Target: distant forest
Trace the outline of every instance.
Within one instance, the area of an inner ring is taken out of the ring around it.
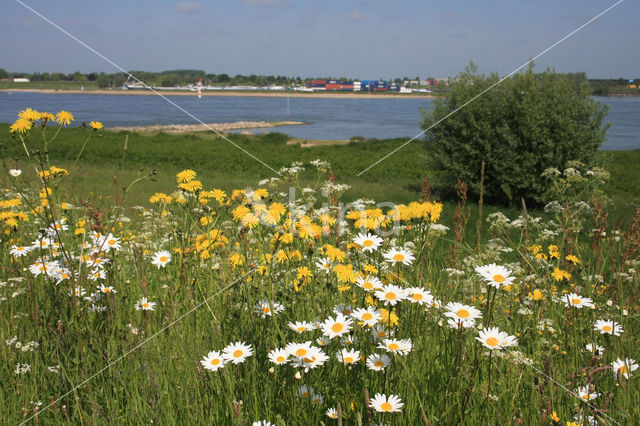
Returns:
[[[350,80],[354,78],[329,76],[299,77],[278,76],[270,75],[239,75],[231,76],[225,73],[219,74],[214,74],[199,70],[183,69],[185,70],[171,70],[159,72],[135,71],[129,72],[141,81],[151,86],[172,87],[197,83],[201,79],[205,85],[237,86],[244,85],[264,86],[273,85],[289,86],[294,85],[304,85],[305,79]],[[103,88],[111,87],[115,88],[122,87],[127,80],[127,75],[123,73],[115,73],[109,74],[102,72],[82,73],[77,71],[73,73],[67,74],[57,72],[47,73],[32,73],[10,72],[0,68],[0,79],[17,78],[29,78],[32,82],[45,81],[66,81],[81,82],[88,81],[97,83],[98,87]],[[604,96],[624,90],[628,90],[631,85],[640,86],[640,78],[634,79],[587,79],[586,73],[569,73],[568,75],[577,82],[588,81],[592,89],[592,94]],[[411,80],[407,77],[391,79],[396,83],[400,83]],[[420,80],[417,76],[414,80]]]

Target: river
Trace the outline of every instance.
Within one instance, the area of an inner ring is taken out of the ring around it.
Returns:
[[[414,137],[420,133],[421,109],[430,110],[433,106],[433,99],[409,97],[405,99],[376,97],[340,98],[256,97],[228,96],[206,96],[200,99],[195,96],[166,96],[173,102],[206,123],[221,123],[239,121],[281,121],[285,120],[302,121],[309,125],[275,128],[296,138],[345,140],[353,136],[372,138]],[[19,110],[29,107],[43,111],[56,112],[63,109],[73,113],[77,123],[94,120],[103,122],[105,127],[126,126],[140,126],[156,124],[195,124],[195,120],[159,96],[75,94],[16,92],[0,92],[0,122],[13,122]],[[640,148],[640,97],[597,97],[596,100],[609,106],[609,113],[604,121],[612,124],[601,150],[631,150]]]

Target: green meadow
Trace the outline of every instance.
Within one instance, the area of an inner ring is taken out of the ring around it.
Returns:
[[[640,230],[640,151],[598,153],[599,165],[612,174],[598,193],[585,193],[577,187],[597,178],[593,171],[561,171],[555,181],[567,195],[546,206],[502,206],[468,198],[463,186],[444,182],[431,167],[421,141],[414,141],[358,177],[360,172],[404,143],[405,138],[303,148],[279,133],[258,136],[226,135],[233,143],[211,133],[147,134],[49,126],[43,134],[38,126],[12,136],[7,125],[0,125],[2,168],[0,278],[0,412],[7,423],[130,424],[134,423],[243,425],[420,424],[640,424],[639,320]]]

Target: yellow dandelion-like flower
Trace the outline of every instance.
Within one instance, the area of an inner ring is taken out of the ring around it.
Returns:
[[[244,264],[245,258],[242,254],[238,253],[234,253],[229,256],[229,260],[233,267],[235,268]]]
[[[25,133],[32,128],[33,122],[27,119],[23,118],[18,118],[10,127],[10,132],[13,133]]]
[[[564,258],[568,261],[574,264],[575,265],[580,264],[581,262],[577,256],[573,255],[568,255]]]
[[[562,281],[566,279],[568,280],[571,278],[571,274],[568,272],[564,270],[558,268],[554,268],[554,270],[552,274],[553,278],[557,281]]]
[[[196,175],[196,171],[189,169],[185,169],[178,173],[176,176],[177,183],[185,183],[190,182],[195,179]]]
[[[56,114],[56,122],[62,125],[67,125],[71,123],[74,119],[74,117],[70,112],[63,110]]]
[[[252,211],[247,207],[243,205],[240,205],[233,210],[232,213],[234,220],[240,220]]]
[[[188,192],[195,192],[201,190],[203,187],[202,183],[198,180],[192,180],[187,182],[181,183],[178,186],[182,189]]]
[[[399,319],[397,315],[393,312],[385,309],[381,309],[381,322],[390,327],[394,327],[398,325],[399,323]]]
[[[103,124],[100,122],[96,121],[92,121],[88,124],[95,130],[99,130],[103,128]]]
[[[311,273],[309,269],[309,268],[302,266],[304,267],[298,267],[297,270],[297,278],[303,280],[301,279],[307,280],[307,281],[311,279]]]
[[[45,124],[49,121],[51,121],[55,120],[55,116],[53,114],[46,112],[41,112],[40,114],[40,118],[43,124]]]
[[[26,109],[19,112],[18,117],[21,118],[28,120],[35,121],[40,119],[41,115],[38,111],[31,108],[26,108]]]

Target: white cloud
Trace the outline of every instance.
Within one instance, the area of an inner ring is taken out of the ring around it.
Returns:
[[[187,14],[192,13],[197,13],[201,11],[202,9],[201,4],[198,2],[180,2],[176,4],[176,11],[179,13],[183,13]]]

